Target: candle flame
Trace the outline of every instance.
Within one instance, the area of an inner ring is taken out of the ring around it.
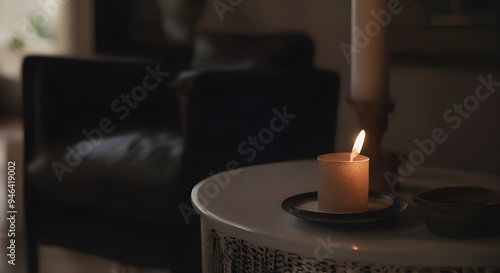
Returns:
[[[365,132],[366,131],[362,130],[361,131],[358,135],[353,146],[353,148],[351,154],[351,160],[352,162],[353,158],[360,154],[364,142],[365,136]]]

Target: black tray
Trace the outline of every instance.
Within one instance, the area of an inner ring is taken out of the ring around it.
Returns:
[[[323,212],[317,209],[317,192],[308,192],[289,197],[282,202],[282,208],[287,212],[297,217],[317,222],[334,223],[363,223],[379,221],[386,218],[397,214],[406,209],[408,203],[401,198],[394,195],[377,192],[370,192],[367,211],[354,213],[335,213]]]

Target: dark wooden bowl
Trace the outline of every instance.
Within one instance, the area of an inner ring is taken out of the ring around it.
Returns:
[[[486,188],[478,187],[445,187],[424,192],[414,197],[414,200],[424,217],[426,225],[430,232],[440,236],[455,238],[475,238],[500,235],[500,192]]]

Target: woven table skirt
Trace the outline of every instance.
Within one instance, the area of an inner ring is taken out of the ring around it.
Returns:
[[[442,268],[420,267],[406,267],[386,265],[380,265],[355,261],[345,261],[329,259],[322,259],[318,260],[313,257],[305,257],[285,251],[271,248],[254,244],[245,240],[227,236],[209,226],[202,221],[202,254],[205,273],[261,273],[265,272],[288,273],[297,273],[301,272],[316,273],[344,272],[361,273],[373,272],[390,273],[459,273],[500,273],[500,267],[493,268],[477,267],[450,267]]]

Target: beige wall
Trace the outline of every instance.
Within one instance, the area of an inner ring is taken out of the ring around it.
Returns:
[[[259,32],[267,32],[293,30],[303,31],[311,35],[316,45],[316,67],[338,71],[341,79],[341,91],[336,142],[336,151],[346,151],[350,149],[357,130],[356,118],[351,108],[345,103],[350,87],[350,67],[339,47],[340,42],[350,42],[350,20],[351,0],[232,0],[233,3],[241,3],[232,10],[224,13],[224,20],[220,19],[213,5],[216,1],[206,0],[204,17],[204,24],[209,28],[220,30]],[[396,106],[396,110],[391,116],[387,133],[384,139],[384,146],[399,153],[408,154],[417,148],[413,140],[427,138],[435,127],[449,129],[449,124],[443,121],[442,114],[455,103],[461,103],[474,89],[478,83],[477,76],[492,73],[494,79],[500,81],[500,69],[477,66],[471,67],[466,64],[461,67],[441,66],[435,63],[421,64],[407,63],[392,63],[390,69],[390,95]],[[500,174],[499,163],[493,157],[500,152],[500,132],[498,103],[500,95],[493,93],[490,99],[483,101],[470,118],[466,119],[460,129],[448,131],[449,139],[437,147],[435,152],[425,160],[425,164],[465,168]],[[92,1],[70,1],[66,5],[62,5],[58,14],[59,20],[66,22],[60,26],[60,34],[57,45],[59,53],[78,54],[92,53],[91,17]],[[404,27],[422,26],[426,21],[422,0],[400,0],[404,9],[402,13],[393,17],[390,27],[400,31]],[[20,56],[9,56],[18,60],[18,65],[5,67],[19,72]],[[8,17],[3,16],[0,21],[0,26],[6,26]],[[0,0],[1,7],[6,8],[6,0]],[[32,5],[33,11],[41,8],[36,5]],[[401,44],[415,44],[410,40]],[[230,0],[219,0],[226,4]],[[2,60],[6,61],[8,56],[3,56]],[[0,72],[5,76],[7,71]],[[1,14],[6,13],[4,8]]]
[[[495,80],[500,81],[500,69],[477,66],[471,67],[466,64],[461,67],[445,66],[434,63],[429,63],[424,65],[410,62],[392,62],[390,68],[390,95],[396,106],[396,110],[390,117],[388,130],[383,141],[384,147],[402,154],[409,154],[419,147],[413,142],[417,139],[421,140],[430,137],[434,128],[442,128],[448,137],[444,143],[437,144],[435,151],[424,159],[424,165],[452,167],[500,174],[499,161],[494,158],[500,153],[500,94],[493,93],[486,101],[480,101],[478,109],[455,130],[451,128],[452,123],[443,120],[443,113],[456,103],[462,103],[469,95],[473,94],[478,82],[478,76],[492,73]],[[356,119],[352,110],[345,103],[344,99],[349,93],[350,67],[339,48],[340,42],[350,42],[350,0],[311,0],[307,1],[295,0],[244,0],[230,12],[225,12],[223,22],[218,16],[213,6],[213,0],[208,0],[206,4],[205,19],[209,27],[221,30],[254,31],[301,30],[309,33],[314,40],[317,48],[316,63],[318,67],[337,71],[341,78],[341,101],[336,142],[336,151],[348,151],[356,133]],[[411,1],[400,0],[404,9],[402,13],[393,17],[390,27],[398,31],[402,28],[420,26],[426,23],[423,2],[419,0]],[[399,41],[405,44],[409,41]]]
[[[391,84],[392,96],[396,104],[395,112],[391,115],[389,129],[384,140],[384,145],[400,153],[408,154],[420,148],[415,144],[415,139],[420,141],[432,137],[432,131],[436,128],[441,128],[448,137],[445,142],[436,144],[435,151],[425,158],[424,164],[435,166],[450,167],[499,174],[500,161],[497,156],[500,152],[500,87],[496,87],[496,92],[490,93],[489,97],[483,100],[479,99],[476,106],[472,97],[477,97],[475,90],[482,84],[478,77],[488,79],[488,75],[492,75],[493,81],[500,82],[500,68],[486,67],[445,67],[434,64],[420,65],[409,63],[392,64],[391,71]],[[468,108],[464,107],[464,117],[453,108],[455,104],[460,105],[469,104]],[[479,97],[488,96],[487,88],[479,87]]]

